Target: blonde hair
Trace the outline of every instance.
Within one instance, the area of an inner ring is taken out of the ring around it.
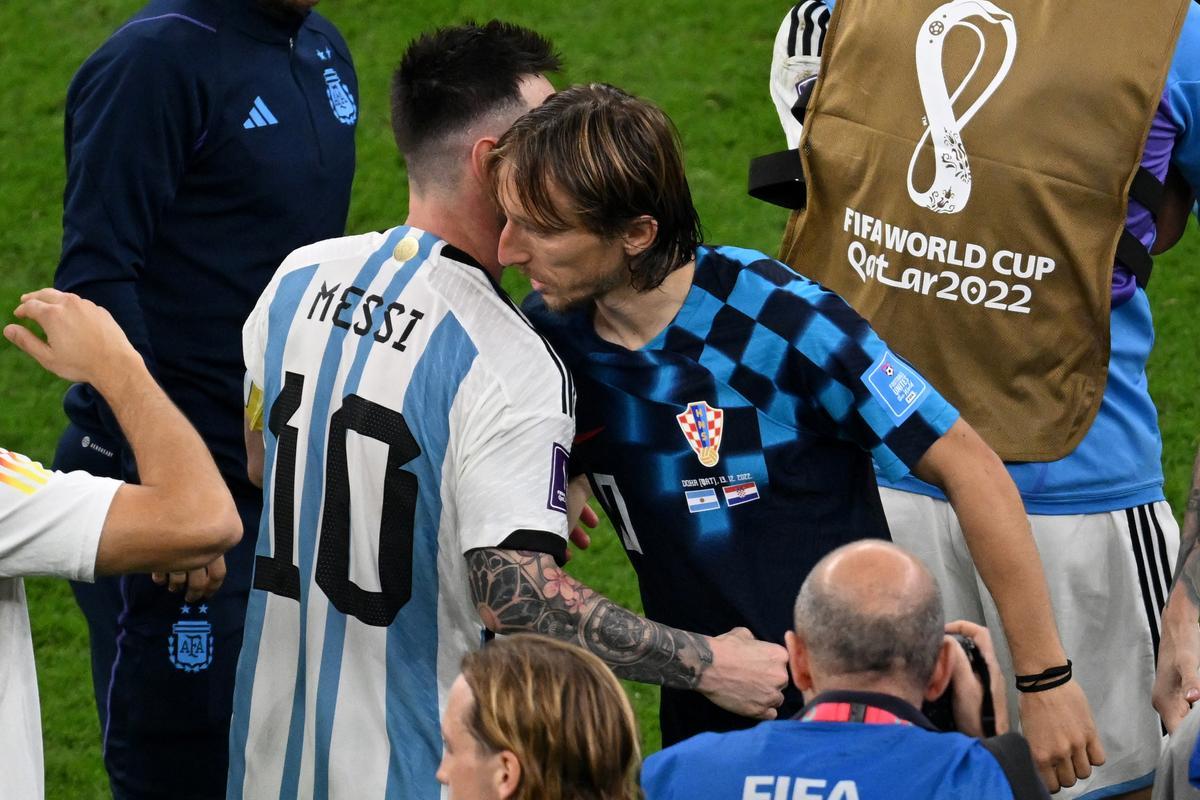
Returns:
[[[597,657],[578,647],[538,635],[524,634],[500,638],[479,651],[466,655],[461,671],[475,698],[465,723],[479,743],[493,752],[507,750],[515,754],[521,766],[521,777],[514,800],[642,800],[638,780],[640,753],[637,724],[627,696],[609,668]]]

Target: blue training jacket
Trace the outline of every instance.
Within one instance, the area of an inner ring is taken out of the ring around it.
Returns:
[[[318,14],[270,13],[267,4],[249,0],[153,0],[120,28],[83,64],[69,87],[65,120],[66,170],[63,250],[54,285],[88,298],[109,309],[144,357],[164,388],[203,435],[232,489],[256,493],[246,480],[242,422],[242,324],[280,262],[295,248],[344,233],[355,161],[354,136],[358,113],[358,84],[348,48],[334,26]],[[64,403],[68,418],[85,429],[120,443],[120,433],[111,413],[90,386],[75,385],[68,392]],[[132,460],[126,457],[125,477],[132,477]]]

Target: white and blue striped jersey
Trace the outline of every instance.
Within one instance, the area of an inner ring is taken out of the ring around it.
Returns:
[[[440,713],[463,656],[481,644],[483,630],[469,587],[464,553],[475,548],[504,547],[566,553],[566,459],[573,432],[573,393],[565,367],[491,279],[470,257],[429,233],[401,226],[386,232],[329,240],[296,251],[283,263],[245,324],[243,338],[250,398],[261,392],[265,423],[264,507],[234,701],[228,798],[402,798],[416,800],[439,797],[435,774],[441,756]]]

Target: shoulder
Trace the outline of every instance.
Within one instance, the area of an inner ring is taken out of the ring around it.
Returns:
[[[1183,119],[1190,119],[1193,127],[1196,123],[1196,118],[1200,113],[1200,4],[1189,3],[1186,17],[1183,24],[1169,71],[1167,90],[1169,94],[1173,112],[1177,122]]]
[[[307,271],[314,272],[323,265],[331,268],[328,272],[338,274],[364,262],[374,254],[387,242],[387,232],[370,232],[362,234],[340,237],[319,241],[294,250],[281,263],[261,295],[258,303],[259,307],[269,305],[288,276]]]
[[[366,233],[333,238],[315,242],[292,251],[284,260],[279,268],[279,272],[286,272],[305,267],[338,260],[364,260],[379,250],[387,240],[388,232],[371,231]]]
[[[482,364],[509,400],[519,405],[551,398],[564,414],[570,414],[574,403],[574,390],[569,371],[551,343],[499,286],[493,283],[480,266],[458,260],[447,252],[441,252],[429,274],[429,282],[442,297],[470,339]]]
[[[315,10],[309,13],[304,23],[304,29],[311,32],[325,37],[345,60],[352,62],[349,46],[336,26],[328,19]]]
[[[118,73],[145,81],[162,81],[165,76],[184,76],[200,72],[213,61],[215,49],[213,44],[220,25],[219,12],[205,4],[187,0],[161,0],[147,5],[117,28],[84,63],[77,72],[72,89],[84,88],[89,81],[111,73]]]
[[[726,246],[702,246],[698,252],[695,283],[724,301],[735,304],[754,301],[779,290],[812,301],[828,296],[836,296],[812,280],[798,273],[780,261],[756,250]]]
[[[753,768],[759,759],[773,760],[772,745],[780,752],[792,755],[795,749],[795,741],[775,742],[776,735],[791,731],[788,721],[761,722],[752,728],[732,732],[699,734],[647,757],[643,765],[642,782],[649,800],[656,800],[660,797],[699,797],[720,794],[716,789],[733,789],[725,784],[732,777],[740,784],[740,772],[736,769],[731,772],[728,767],[735,764],[743,770]]]
[[[850,338],[861,339],[871,328],[840,296],[775,259],[757,251],[730,247],[702,247],[697,260],[696,285],[757,324],[795,345],[800,341]]]
[[[118,27],[101,48],[127,52],[151,52],[165,57],[172,54],[181,59],[209,47],[222,26],[221,12],[214,5],[194,0],[157,0],[148,4]],[[181,47],[185,52],[179,53]]]

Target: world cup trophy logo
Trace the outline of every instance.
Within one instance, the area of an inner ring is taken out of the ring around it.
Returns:
[[[953,0],[938,7],[927,17],[918,34],[916,46],[916,62],[918,82],[925,111],[925,129],[912,155],[907,174],[909,196],[915,204],[938,213],[953,214],[963,210],[968,202],[972,185],[971,169],[962,137],[962,130],[1007,77],[1015,56],[1017,36],[1012,15],[985,0]],[[953,105],[978,71],[986,51],[987,38],[976,21],[999,26],[1005,38],[1005,51],[997,71],[983,91],[960,117],[955,117]],[[943,67],[943,53],[949,33],[956,28],[968,30],[978,36],[979,48],[974,63],[953,92],[949,91]],[[913,183],[914,169],[928,141],[933,145],[935,174],[928,190],[918,190]]]
[[[703,466],[708,467],[715,466],[719,460],[719,450],[723,426],[723,409],[710,407],[706,402],[688,403],[687,409],[676,418],[689,444]]]

